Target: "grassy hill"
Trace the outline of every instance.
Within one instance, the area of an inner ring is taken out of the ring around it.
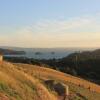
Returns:
[[[39,79],[45,80],[50,79],[52,79],[63,83],[69,86],[71,88],[69,88],[71,93],[77,96],[77,94],[79,94],[84,97],[86,98],[86,100],[100,100],[100,86],[92,83],[90,82],[76,77],[66,74],[63,73],[52,69],[40,67],[39,66],[24,64],[15,64],[18,69],[21,70],[22,70],[26,73],[30,74],[30,75]],[[81,100],[84,100],[82,97],[81,96]],[[76,98],[72,99],[75,100],[75,99]]]
[[[100,86],[78,78],[72,76],[67,74],[65,74],[55,70],[47,68],[45,68],[38,66],[26,64],[14,64],[6,62],[2,62],[4,63],[0,63],[0,100],[63,100],[65,99],[61,99],[61,97],[54,91],[49,88],[51,87],[47,87],[45,83],[43,83],[47,80],[54,80],[57,82],[59,82],[67,86],[69,86],[70,98],[70,100],[100,100]]]
[[[4,63],[0,64],[0,100],[56,100],[56,98],[52,95],[54,94],[49,93],[49,91],[39,82],[40,81],[36,79],[30,75],[27,74],[22,71],[17,70],[14,65],[6,62],[2,62]]]

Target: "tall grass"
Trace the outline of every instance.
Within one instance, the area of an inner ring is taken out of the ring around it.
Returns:
[[[48,90],[36,79],[33,77],[30,76],[32,75],[29,75],[20,70],[19,72],[18,68],[17,70],[15,66],[9,63],[5,62],[4,61],[2,65],[0,65],[0,92],[5,94],[10,98],[14,98],[14,100],[56,100],[56,98],[51,96],[53,95],[51,94],[50,94]]]
[[[24,72],[29,74],[34,77],[34,76],[39,78],[40,79],[46,80],[47,79],[51,79],[59,81],[69,86],[70,91],[75,94],[76,93],[78,92],[79,93],[90,100],[95,100],[93,99],[97,100],[100,100],[100,86],[90,82],[76,77],[66,74],[63,73],[49,68],[46,68],[32,65],[24,64],[15,64],[18,69],[24,71]],[[88,88],[91,87],[90,89]],[[77,98],[77,95],[76,96]]]

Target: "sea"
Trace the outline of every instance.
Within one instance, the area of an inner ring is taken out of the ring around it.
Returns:
[[[53,58],[58,59],[66,57],[72,53],[79,52],[87,51],[94,50],[96,49],[92,48],[26,48],[12,47],[2,47],[5,49],[10,49],[20,51],[24,51],[27,53],[23,55],[4,55],[7,56],[13,57],[11,56],[16,57],[24,57],[38,59],[55,59]]]

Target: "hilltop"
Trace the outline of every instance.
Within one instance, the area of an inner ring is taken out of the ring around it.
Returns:
[[[0,98],[2,98],[5,100],[63,100],[61,96],[59,95],[53,90],[50,87],[46,86],[45,81],[48,80],[53,80],[59,83],[64,84],[64,85],[69,87],[70,99],[73,100],[79,100],[77,99],[84,100],[100,100],[100,86],[87,81],[82,79],[71,76],[72,75],[65,74],[61,72],[48,68],[44,68],[40,66],[26,64],[16,63],[12,64],[14,63],[2,62],[4,63],[0,64]]]

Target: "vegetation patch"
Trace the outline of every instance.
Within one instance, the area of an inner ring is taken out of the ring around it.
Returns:
[[[12,89],[4,82],[0,81],[0,92],[2,92],[6,93],[7,96],[10,96],[16,98],[16,100],[21,100],[21,98],[19,94],[13,89]]]

